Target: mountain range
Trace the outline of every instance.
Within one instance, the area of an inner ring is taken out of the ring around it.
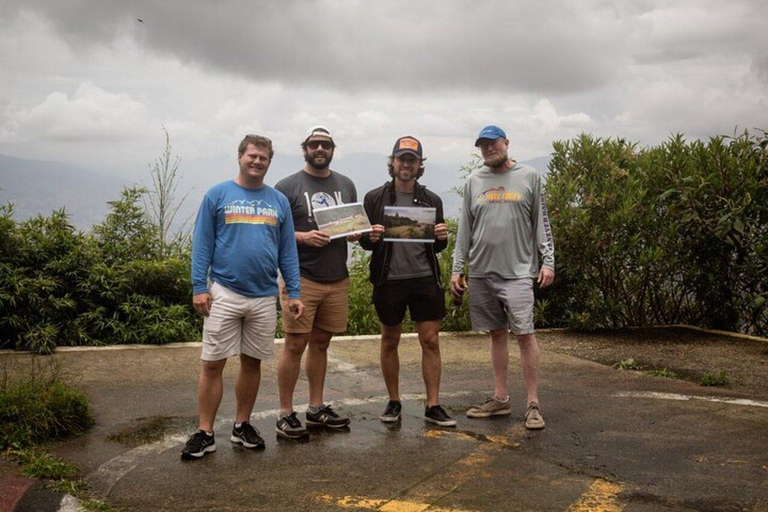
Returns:
[[[100,169],[85,168],[59,162],[25,159],[0,155],[0,204],[13,203],[15,220],[24,220],[37,215],[48,215],[54,210],[64,208],[74,226],[81,230],[89,230],[92,225],[101,222],[109,209],[107,202],[118,199],[123,187],[150,183],[149,170],[108,172]],[[182,159],[179,165],[180,183],[178,188],[180,196],[187,195],[176,219],[178,225],[193,217],[204,194],[213,184],[235,177],[237,170],[236,157],[227,155],[217,155],[186,161]],[[360,202],[366,192],[389,180],[386,164],[386,156],[372,153],[354,153],[335,157],[331,168],[350,177],[355,182]],[[461,185],[460,164],[437,164],[427,160],[425,173],[420,181],[442,197],[446,217],[457,217],[461,199],[451,188]],[[304,162],[300,155],[288,156],[277,154],[274,158],[266,179],[267,184],[272,185],[301,168]],[[546,172],[550,157],[544,156],[524,162]]]

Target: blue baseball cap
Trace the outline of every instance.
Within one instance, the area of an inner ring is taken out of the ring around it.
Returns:
[[[502,129],[494,125],[490,125],[483,128],[478,135],[477,139],[475,143],[475,147],[479,147],[481,139],[485,139],[494,140],[500,138],[506,138],[506,134]]]

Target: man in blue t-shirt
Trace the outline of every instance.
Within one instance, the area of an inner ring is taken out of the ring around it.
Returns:
[[[238,151],[239,173],[235,179],[217,184],[206,193],[199,210],[194,229],[192,259],[193,306],[197,312],[205,317],[203,333],[202,366],[198,383],[199,429],[191,436],[182,452],[182,459],[200,458],[216,449],[213,430],[215,417],[222,398],[222,373],[228,357],[240,355],[240,369],[235,388],[236,398],[236,417],[230,440],[247,448],[264,448],[264,441],[249,421],[260,385],[261,360],[272,355],[276,322],[277,279],[279,270],[285,280],[288,297],[287,309],[294,318],[300,317],[304,309],[300,296],[299,265],[290,205],[283,194],[263,183],[274,153],[270,139],[255,135],[247,135],[240,144]]]

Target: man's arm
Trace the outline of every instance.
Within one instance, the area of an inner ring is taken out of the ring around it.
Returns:
[[[465,183],[464,188],[462,206],[459,216],[459,222],[458,229],[453,257],[453,262],[452,273],[455,275],[462,273],[465,266],[471,243],[472,222],[471,215],[471,204],[472,200],[469,178]]]
[[[196,218],[193,235],[191,270],[191,280],[193,287],[193,306],[198,313],[205,316],[210,312],[211,298],[208,288],[208,273],[212,262],[215,243],[216,229],[216,207],[207,195],[203,199]]]
[[[447,247],[448,243],[448,229],[445,223],[442,199],[437,194],[433,194],[436,201],[436,220],[435,231],[436,239],[434,245],[435,253],[439,253]]]
[[[296,240],[294,234],[294,225],[290,207],[288,201],[281,198],[281,203],[283,210],[283,217],[280,223],[280,227],[278,253],[278,263],[281,274],[285,283],[287,292],[290,299],[300,299],[300,275],[298,255]]]
[[[359,240],[359,243],[362,248],[366,250],[372,250],[378,246],[385,228],[378,223],[378,212],[375,211],[375,205],[374,192],[378,189],[374,189],[373,191],[368,192],[364,198],[363,205],[366,214],[369,220],[372,224],[373,231],[369,232],[363,233]]]
[[[542,256],[542,266],[539,273],[538,280],[538,284],[543,288],[551,285],[554,280],[555,272],[554,245],[549,218],[545,202],[546,195],[544,186],[541,179],[541,175],[537,173],[537,177],[533,197],[534,204],[532,210],[532,222],[537,249]]]

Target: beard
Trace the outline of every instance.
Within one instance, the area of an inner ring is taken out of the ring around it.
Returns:
[[[502,166],[508,159],[508,154],[504,153],[498,153],[488,157],[484,159],[484,164],[491,168],[498,168]]]
[[[333,156],[333,152],[325,152],[324,160],[320,161],[316,160],[316,154],[311,156],[309,153],[305,152],[304,157],[306,162],[316,170],[323,170],[330,166]]]

